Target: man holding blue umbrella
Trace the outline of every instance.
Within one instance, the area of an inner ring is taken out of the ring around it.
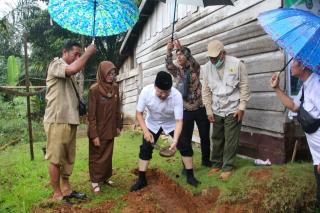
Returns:
[[[294,112],[298,112],[298,121],[301,114],[301,110],[305,110],[312,118],[314,122],[311,126],[307,126],[304,130],[306,133],[307,141],[309,146],[313,161],[314,169],[317,185],[317,194],[316,196],[317,200],[316,207],[318,212],[320,212],[320,127],[320,99],[319,95],[320,87],[320,76],[314,73],[301,62],[297,60],[293,60],[291,67],[291,74],[294,76],[299,78],[303,83],[302,88],[297,96],[293,100],[281,90],[279,86],[279,75],[275,73],[272,77],[270,82],[271,86],[275,91],[282,104],[289,109]]]
[[[47,101],[47,107],[44,122],[48,140],[49,151],[46,156],[50,161],[49,171],[54,192],[53,198],[56,200],[62,199],[64,195],[69,195],[64,197],[68,199],[73,197],[78,198],[83,198],[85,194],[72,191],[68,179],[71,174],[74,162],[75,150],[74,150],[76,127],[79,123],[78,106],[79,102],[76,96],[77,90],[77,85],[73,85],[74,82],[73,75],[77,73],[82,69],[89,58],[96,50],[95,45],[90,45],[80,58],[80,45],[76,43],[64,47],[62,59],[55,59],[49,66],[47,81],[48,88],[46,97]],[[48,6],[48,11],[51,17],[58,25],[75,33],[83,35],[92,36],[94,41],[95,37],[115,35],[126,31],[132,27],[137,21],[139,16],[139,10],[133,0],[105,1],[107,0],[50,0]],[[59,180],[62,177],[61,189]],[[56,131],[60,134],[55,135]]]
[[[278,9],[265,12],[259,15],[258,20],[264,29],[280,47],[286,50],[287,53],[293,57],[293,61],[291,67],[291,74],[299,78],[303,83],[298,95],[293,100],[279,88],[279,73],[274,74],[270,81],[271,86],[275,91],[278,97],[285,107],[297,113],[297,118],[302,128],[305,132],[307,140],[313,160],[314,169],[317,185],[317,193],[316,212],[320,212],[320,127],[320,100],[319,96],[320,86],[320,35],[320,17],[303,10],[287,8],[288,9]]]

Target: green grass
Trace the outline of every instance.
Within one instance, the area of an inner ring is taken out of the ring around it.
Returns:
[[[258,171],[263,168],[254,166],[252,162],[248,160],[237,158],[236,164],[237,170],[227,183],[218,179],[218,175],[210,176],[207,175],[210,169],[200,166],[201,156],[198,149],[195,149],[195,175],[202,183],[199,187],[194,188],[186,184],[185,179],[180,173],[182,168],[180,155],[178,153],[172,158],[163,158],[158,155],[158,151],[155,150],[150,164],[150,168],[159,168],[180,185],[196,194],[201,193],[205,189],[213,187],[218,187],[221,191],[219,198],[218,203],[244,203],[248,202],[258,193],[260,188],[266,196],[260,205],[269,212],[285,212],[300,207],[304,207],[313,202],[315,183],[311,163],[297,163],[280,166],[273,166],[269,167],[272,171],[272,175],[264,181],[260,181],[248,175],[251,171]],[[49,178],[47,170],[48,163],[44,160],[41,148],[46,145],[43,141],[34,144],[35,156],[35,161],[30,161],[29,150],[28,144],[21,144],[10,147],[0,153],[0,212],[30,212],[34,206],[46,206],[45,200],[49,198],[52,192],[49,184]],[[92,196],[89,179],[88,170],[88,139],[77,139],[77,152],[76,161],[73,174],[71,177],[71,182],[76,190],[85,192],[90,196],[91,200],[86,203],[80,205],[83,207],[93,207],[98,203],[107,200],[116,199],[127,193],[136,176],[131,171],[137,167],[139,146],[141,142],[141,134],[134,132],[126,132],[120,137],[116,139],[113,162],[114,175],[111,179],[116,183],[116,187],[103,187],[101,196]],[[122,208],[126,206],[126,202],[120,201],[112,208],[112,212],[120,212]]]
[[[8,143],[16,141],[20,143],[20,142],[24,143],[28,142],[28,129],[27,110],[26,97],[16,97],[9,101],[4,101],[0,93],[0,136],[0,147]],[[31,109],[33,113],[33,117],[32,124],[33,128],[33,141],[40,141],[45,139],[45,135],[43,130],[42,119],[42,115],[40,120],[39,114],[35,113],[34,104],[32,104]],[[34,96],[31,100],[35,100]],[[36,119],[34,117],[38,117]]]

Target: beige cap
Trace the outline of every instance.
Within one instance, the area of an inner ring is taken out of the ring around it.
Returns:
[[[218,40],[214,40],[210,42],[209,43],[207,49],[207,56],[212,57],[217,57],[220,53],[220,52],[224,50],[224,46],[223,43]]]

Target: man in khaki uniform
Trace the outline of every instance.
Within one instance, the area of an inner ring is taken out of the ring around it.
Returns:
[[[69,181],[69,177],[72,172],[74,163],[75,155],[76,131],[79,124],[79,113],[78,109],[79,101],[76,95],[75,89],[79,90],[74,75],[80,71],[84,66],[86,62],[96,50],[95,45],[90,45],[81,56],[81,45],[77,42],[67,40],[62,51],[62,58],[56,58],[49,64],[46,82],[47,86],[46,101],[46,106],[44,118],[44,127],[47,138],[47,149],[45,158],[49,161],[49,172],[51,184],[54,191],[53,196],[53,200],[61,200],[64,198],[83,198],[85,194],[72,191]]]
[[[202,95],[209,122],[213,124],[213,132],[211,137],[212,141],[211,160],[213,163],[213,168],[211,173],[221,172],[220,177],[223,180],[227,180],[231,175],[234,168],[234,162],[238,147],[241,124],[244,114],[246,108],[246,104],[250,98],[250,93],[248,85],[248,75],[244,63],[240,60],[234,57],[227,55],[223,45],[219,40],[215,40],[208,43],[207,55],[209,58],[209,62],[204,66],[203,75],[203,80],[204,78]]]

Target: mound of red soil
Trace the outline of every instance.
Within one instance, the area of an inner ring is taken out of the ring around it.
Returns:
[[[148,186],[140,191],[127,194],[124,199],[129,205],[122,211],[127,213],[134,212],[177,212],[175,213],[184,212],[210,212],[209,210],[213,208],[216,201],[219,195],[219,190],[215,188],[207,190],[201,195],[194,196],[189,192],[184,189],[161,172],[155,170],[151,170],[151,171],[147,173]]]
[[[204,190],[201,195],[194,195],[190,192],[184,189],[168,177],[162,172],[158,170],[150,170],[147,172],[148,186],[137,192],[129,192],[120,199],[127,203],[122,212],[126,213],[149,212],[173,212],[177,213],[192,212],[197,212],[202,213],[207,212],[211,212],[219,195],[219,190],[215,188]],[[50,212],[57,212],[64,213],[75,212],[104,213],[109,212],[110,209],[116,205],[119,199],[115,200],[109,200],[99,204],[92,208],[83,208],[76,206],[67,206],[65,205],[59,206],[53,209],[39,208],[34,210],[34,212],[45,212],[46,210],[50,210]]]

